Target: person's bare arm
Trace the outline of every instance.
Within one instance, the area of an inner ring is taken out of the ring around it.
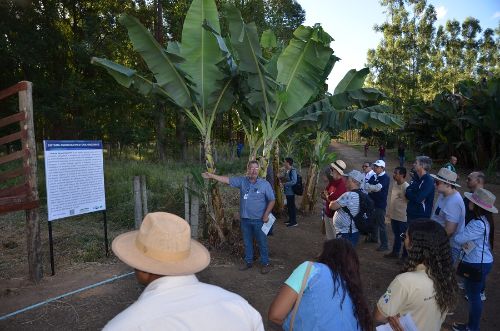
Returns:
[[[447,234],[449,237],[453,235],[455,233],[458,226],[458,224],[447,220],[445,222],[445,230]]]
[[[331,203],[330,201],[329,208],[332,210],[337,210],[343,207],[339,205],[337,201],[332,201]]]
[[[273,200],[269,202],[265,211],[262,217],[263,222],[266,223],[269,221],[269,215],[271,212],[275,204],[275,200]]]
[[[221,176],[211,173],[207,172],[203,172],[202,175],[203,178],[208,179],[213,179],[218,181],[222,183],[229,184],[229,177],[225,176]]]
[[[381,312],[377,306],[376,305],[373,314],[373,318],[376,323],[385,324],[385,323],[389,323],[392,329],[396,331],[404,331],[403,327],[402,326],[399,321],[399,314],[395,316],[387,316],[387,317]]]
[[[279,292],[271,304],[268,313],[268,319],[273,322],[279,325],[282,325],[288,313],[292,310],[295,303],[297,299],[298,295],[292,288],[285,284],[281,288]]]

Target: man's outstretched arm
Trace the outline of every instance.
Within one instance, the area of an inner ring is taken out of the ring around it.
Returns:
[[[201,174],[203,178],[208,179],[213,179],[217,181],[222,183],[229,184],[229,177],[225,176],[220,176],[212,173],[206,172],[204,172]]]

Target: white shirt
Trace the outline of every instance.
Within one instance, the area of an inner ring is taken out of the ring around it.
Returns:
[[[459,192],[456,191],[448,196],[443,196],[445,194],[439,193],[435,208],[432,214],[431,219],[437,222],[445,227],[447,221],[457,223],[457,228],[454,234],[450,238],[450,243],[451,247],[460,249],[461,245],[457,244],[454,239],[455,235],[462,232],[465,226],[465,205],[461,196]]]
[[[375,172],[372,170],[371,170],[367,173],[365,173],[365,177],[364,181],[360,187],[360,188],[364,193],[368,193],[369,192],[365,190],[365,186],[368,182],[370,178],[374,175],[375,175]]]
[[[354,220],[352,220],[348,213],[341,208],[336,210],[332,220],[335,230],[336,234],[343,233],[350,233],[350,227],[352,224],[352,233],[359,232],[355,225]],[[347,207],[350,211],[353,217],[357,215],[359,211],[359,194],[351,191],[347,191],[339,197],[336,201],[341,207]]]
[[[259,313],[245,300],[237,294],[227,291],[219,287],[199,282],[195,275],[185,276],[166,276],[158,279],[149,284],[136,302],[115,317],[105,326],[104,331],[119,330],[119,331],[136,330],[153,331],[157,330],[194,331],[198,330],[209,331],[232,331],[236,330],[247,331],[264,331],[262,319]]]

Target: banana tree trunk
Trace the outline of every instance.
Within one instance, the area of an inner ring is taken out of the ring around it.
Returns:
[[[284,209],[284,198],[279,179],[279,163],[280,159],[279,150],[279,143],[275,141],[273,152],[274,156],[273,157],[273,168],[274,186],[275,198],[276,198],[274,207],[272,212],[276,215],[281,215]]]
[[[213,220],[210,222],[208,222],[208,227],[209,241],[211,245],[218,246],[221,244],[226,242],[225,230],[226,228],[224,210],[220,193],[218,184],[216,183],[211,186],[210,194],[212,207],[213,211]],[[215,173],[215,165],[212,153],[211,139],[207,137],[203,137],[205,153],[206,168],[209,173]]]
[[[316,163],[311,163],[308,171],[307,182],[306,181],[305,191],[303,196],[301,205],[300,210],[305,213],[308,213],[313,210],[315,202],[315,196],[314,198],[315,189],[317,181],[316,179],[318,171],[318,167]]]

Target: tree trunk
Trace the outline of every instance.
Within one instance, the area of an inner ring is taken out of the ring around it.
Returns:
[[[311,163],[308,172],[307,180],[305,190],[300,208],[301,212],[308,213],[313,210],[315,202],[315,197],[314,197],[317,180],[318,167],[316,163]]]
[[[226,242],[226,234],[228,231],[228,227],[226,227],[226,223],[222,201],[217,182],[213,185],[211,185],[210,194],[213,213],[213,218],[210,222],[207,218],[208,226],[208,232],[210,245],[217,247]],[[212,153],[211,139],[205,136],[203,137],[205,153],[206,168],[209,173],[215,173],[215,165]]]
[[[276,198],[274,207],[272,212],[276,215],[281,215],[284,209],[284,196],[281,187],[279,179],[279,163],[280,159],[279,150],[279,144],[277,140],[274,145],[273,168],[274,186],[275,198]]]
[[[157,139],[156,144],[158,156],[160,162],[164,162],[166,161],[165,144],[165,105],[158,102],[157,107]]]

